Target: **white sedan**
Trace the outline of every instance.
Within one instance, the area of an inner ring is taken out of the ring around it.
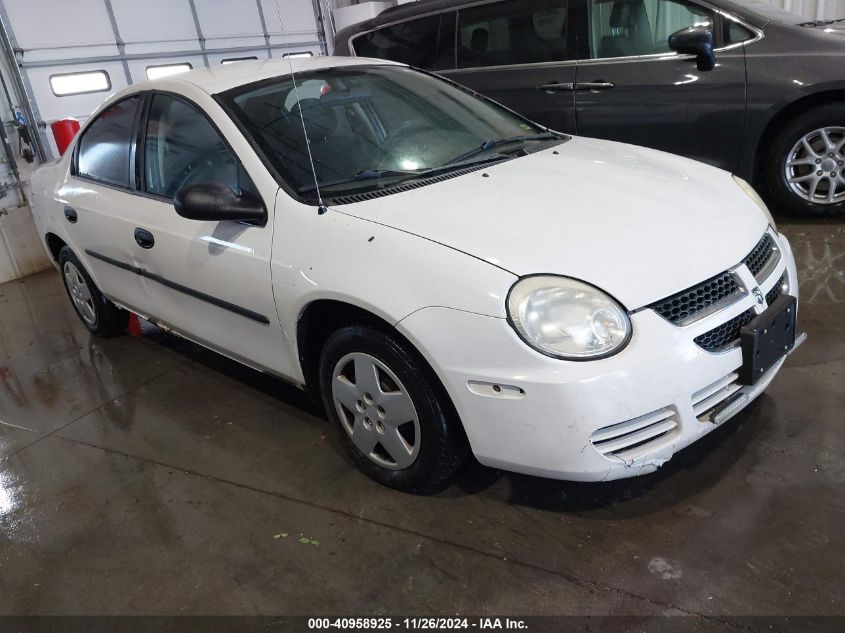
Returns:
[[[315,58],[233,64],[135,85],[111,97],[89,120],[63,158],[42,167],[32,178],[36,222],[84,325],[95,335],[116,335],[125,329],[129,311],[252,367],[282,377],[320,397],[344,447],[361,470],[380,483],[425,493],[442,487],[471,449],[481,463],[508,470],[560,479],[596,481],[646,474],[735,414],[763,391],[796,345],[797,278],[791,247],[751,188],[730,174],[697,162],[639,147],[554,133],[447,81],[397,64],[374,60]]]

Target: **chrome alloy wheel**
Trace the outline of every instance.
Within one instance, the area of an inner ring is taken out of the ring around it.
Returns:
[[[76,265],[69,261],[65,261],[63,268],[63,272],[66,285],[74,306],[79,315],[89,327],[94,328],[97,323],[97,317],[91,292],[84,278]]]
[[[355,352],[345,355],[335,366],[332,376],[332,398],[344,429],[358,450],[379,466],[393,470],[401,470],[410,467],[418,457],[421,439],[419,419],[411,398],[399,379],[384,363],[365,353]]]
[[[828,205],[842,202],[845,198],[845,127],[825,127],[811,132],[802,137],[793,147],[788,155],[784,170],[784,176],[791,191],[803,199],[816,204]]]

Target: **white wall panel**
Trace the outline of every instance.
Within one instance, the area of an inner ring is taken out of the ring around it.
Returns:
[[[272,44],[284,44],[283,30],[289,44],[313,41],[317,39],[317,30],[312,2],[308,0],[261,0],[268,32]]]
[[[820,19],[832,19],[845,17],[845,0],[769,0],[769,4],[791,11],[804,17],[809,20]]]
[[[92,55],[112,55],[117,53],[112,29],[102,0],[73,0],[73,2],[59,3],[54,0],[3,0],[19,46],[24,50],[28,61],[61,57],[84,57]]]
[[[131,54],[155,52],[179,51],[200,48],[192,14],[188,0],[112,0],[113,9],[120,34],[126,45],[126,53]]]

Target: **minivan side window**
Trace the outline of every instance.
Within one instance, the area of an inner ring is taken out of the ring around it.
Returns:
[[[566,25],[568,0],[508,0],[460,10],[458,22],[458,67],[463,68],[563,61],[567,59]]]
[[[122,187],[129,187],[130,177],[130,156],[132,145],[132,134],[140,98],[137,94],[106,108],[85,130],[79,142],[76,173],[95,180]]]
[[[715,16],[712,11],[682,0],[590,0],[591,55],[594,59],[638,56],[672,52],[667,43],[669,36],[677,31],[691,26],[708,25],[712,28]]]
[[[356,55],[363,57],[371,57],[390,60],[421,68],[438,70],[454,68],[454,12],[442,14],[442,28],[440,14],[409,20],[356,36],[352,42]]]
[[[144,150],[145,187],[147,192],[172,199],[178,190],[188,185],[203,182],[212,182],[224,184],[237,192],[239,187],[239,163],[216,130],[204,116],[184,101],[167,95],[155,94],[149,112]],[[241,181],[246,175],[241,172]]]

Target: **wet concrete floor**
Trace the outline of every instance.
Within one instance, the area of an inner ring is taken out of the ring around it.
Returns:
[[[78,321],[54,271],[0,286],[0,614],[488,614],[690,614],[708,617],[731,615],[845,614],[845,224],[781,222],[799,258],[802,300],[800,322],[810,337],[756,404],[648,477],[606,484],[571,484],[502,473],[469,461],[452,486],[432,498],[414,497],[382,488],[354,470],[303,393],[149,326],[142,337],[93,340]]]

